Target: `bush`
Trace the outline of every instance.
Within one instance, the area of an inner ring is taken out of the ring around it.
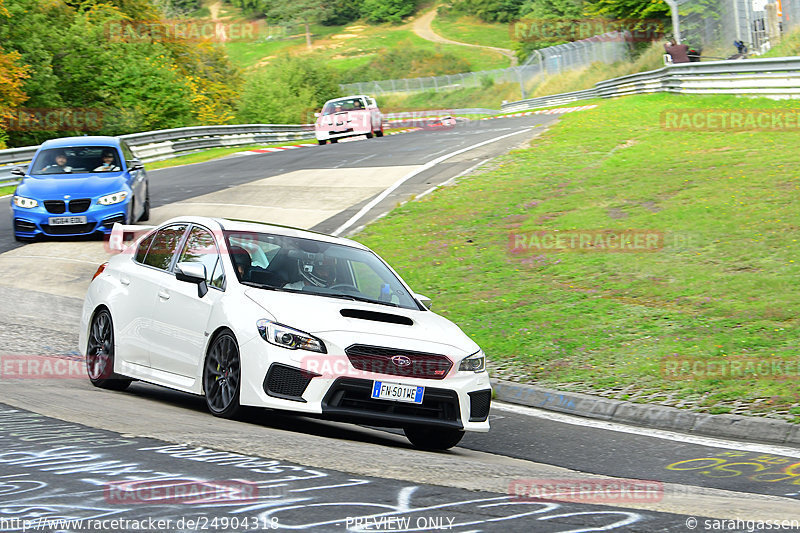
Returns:
[[[365,65],[347,71],[343,76],[342,83],[364,81],[434,76],[467,72],[471,70],[470,64],[465,60],[453,54],[437,51],[415,48],[408,45],[378,51],[375,58]]]
[[[314,59],[282,56],[263,69],[252,74],[245,83],[241,96],[237,118],[243,123],[304,123],[312,121],[312,113],[319,110],[325,101],[340,95],[337,73],[324,63]]]
[[[400,23],[403,17],[409,16],[415,12],[417,7],[416,0],[363,0],[361,7],[361,14],[367,21],[376,23],[387,22]]]

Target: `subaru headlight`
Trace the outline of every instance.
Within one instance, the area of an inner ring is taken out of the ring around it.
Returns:
[[[120,203],[124,201],[127,197],[129,193],[122,191],[100,197],[98,201],[99,205],[112,205]]]
[[[477,373],[485,370],[485,355],[481,349],[479,351],[465,358],[460,362],[459,371],[469,371]]]
[[[322,341],[306,333],[265,319],[257,320],[257,327],[259,332],[263,339],[272,344],[285,348],[294,350],[299,349],[322,353],[327,353],[326,347]]]
[[[37,200],[20,196],[14,195],[13,200],[14,205],[21,208],[29,209],[34,208],[38,206],[38,202]]]

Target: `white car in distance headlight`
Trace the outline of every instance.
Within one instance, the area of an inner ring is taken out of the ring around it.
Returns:
[[[91,382],[98,387],[123,390],[135,379],[203,396],[213,415],[233,418],[243,406],[267,407],[356,423],[402,428],[411,442],[419,448],[441,450],[457,445],[465,431],[488,431],[491,388],[482,350],[453,323],[429,310],[430,300],[417,294],[373,251],[354,241],[286,227],[202,217],[182,217],[153,228],[126,247],[121,241],[124,231],[143,228],[115,226],[110,243],[121,252],[99,268],[88,289],[81,317],[80,343]]]

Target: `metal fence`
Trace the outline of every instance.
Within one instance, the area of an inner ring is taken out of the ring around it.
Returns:
[[[565,44],[545,48],[535,51],[521,66],[500,69],[427,77],[361,82],[340,85],[342,91],[348,94],[368,94],[377,95],[391,93],[438,91],[473,87],[488,86],[494,83],[518,83],[523,87],[535,78],[545,74],[554,74],[587,66],[595,62],[611,63],[628,58],[628,35],[622,32],[611,32],[605,34]]]
[[[720,55],[727,57],[737,52],[733,40],[744,42],[750,53],[764,53],[777,43],[786,32],[800,28],[800,0],[677,0],[679,17],[679,30],[682,42],[703,50],[705,55]]]
[[[144,162],[149,162],[174,157],[183,153],[216,147],[239,146],[257,144],[265,144],[303,139],[309,139],[314,137],[313,125],[257,124],[244,124],[179,128],[129,134],[119,136],[131,146],[134,155]],[[17,181],[11,177],[10,171],[13,166],[28,163],[39,146],[32,146],[0,150],[0,186],[13,184]]]
[[[512,102],[502,105],[502,112],[511,112],[553,106],[580,100],[659,92],[694,94],[728,94],[761,96],[779,99],[788,98],[800,98],[800,57],[754,59],[675,64],[656,70],[629,75],[599,82],[591,89]]]

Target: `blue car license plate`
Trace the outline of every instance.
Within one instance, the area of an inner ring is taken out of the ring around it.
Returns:
[[[374,399],[398,401],[410,403],[421,404],[423,399],[424,391],[424,387],[418,386],[395,383],[379,381],[374,381],[371,396]]]

